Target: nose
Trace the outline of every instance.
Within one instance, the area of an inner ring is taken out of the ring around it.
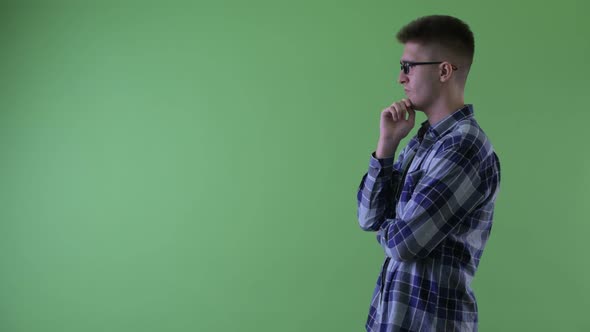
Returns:
[[[408,78],[406,74],[402,71],[404,70],[400,70],[400,72],[398,78],[398,83],[402,84],[406,83]]]

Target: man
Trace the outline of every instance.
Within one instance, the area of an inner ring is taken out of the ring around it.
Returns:
[[[475,296],[470,286],[491,231],[494,207],[500,184],[500,163],[491,143],[474,118],[473,104],[464,104],[464,89],[474,53],[474,38],[469,26],[455,17],[442,15],[420,17],[398,31],[397,38],[404,46],[398,82],[403,85],[407,98],[394,103],[382,111],[380,119],[380,135],[377,148],[371,155],[368,172],[363,176],[357,192],[357,217],[362,230],[376,232],[376,238],[385,252],[385,259],[374,290],[365,327],[367,331],[381,332],[398,331],[477,331],[478,310]],[[394,157],[400,142],[414,126],[416,110],[424,112],[427,117],[416,134],[401,151],[395,163]]]

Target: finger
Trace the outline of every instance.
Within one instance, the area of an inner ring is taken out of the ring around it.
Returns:
[[[406,119],[406,115],[407,109],[406,111],[406,106],[403,101],[401,101],[397,103],[399,114],[399,119],[405,121]]]
[[[402,99],[402,100],[406,106],[408,110],[411,109],[413,109],[413,106],[410,100],[406,98]]]
[[[412,122],[412,124],[415,120],[415,113],[416,113],[414,109],[412,107],[408,113],[409,115],[408,121]]]
[[[394,105],[392,107],[393,111],[395,114],[395,120],[398,121],[402,119],[401,113],[400,111],[400,107],[399,103],[394,103]]]
[[[393,121],[396,122],[397,122],[398,118],[397,117],[397,113],[395,109],[396,108],[391,107],[393,108],[390,108],[390,112],[392,116]]]
[[[400,116],[399,108],[396,106],[397,107],[393,107],[392,110],[393,114],[395,114],[395,122],[400,121],[401,117]]]
[[[402,103],[404,107],[403,118],[406,122],[407,119],[406,118],[410,116],[409,113],[409,112],[413,110],[411,102],[410,103],[409,99],[404,98],[401,102]],[[405,115],[407,114],[408,116]]]

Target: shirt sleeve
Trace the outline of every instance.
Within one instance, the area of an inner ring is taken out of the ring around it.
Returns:
[[[398,216],[392,219],[387,219],[381,224],[376,236],[377,240],[383,248],[386,255],[396,260],[409,260],[427,257],[460,223],[486,196],[478,170],[479,163],[476,157],[477,147],[470,142],[457,144],[445,149],[435,156],[428,168],[417,181],[410,199]]]
[[[371,153],[369,164],[369,168],[362,178],[357,191],[357,218],[361,229],[365,231],[377,231],[386,218],[394,207],[392,205],[392,187],[398,184],[401,173],[401,168],[407,149],[407,145],[400,153],[396,162],[393,157],[379,159],[375,157],[376,150]]]

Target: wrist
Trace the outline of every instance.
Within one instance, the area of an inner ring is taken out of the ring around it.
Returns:
[[[398,146],[399,145],[399,141],[395,139],[379,139],[378,145],[376,150],[375,152],[375,156],[377,159],[381,159],[390,158],[394,157]]]

